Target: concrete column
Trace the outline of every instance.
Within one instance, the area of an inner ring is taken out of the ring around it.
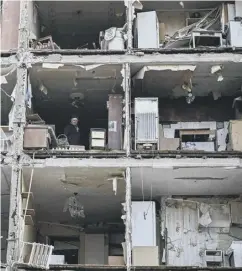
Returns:
[[[126,169],[126,194],[125,198],[126,214],[125,229],[125,233],[126,253],[126,265],[127,271],[130,271],[132,267],[132,262],[131,258],[132,252],[132,218],[131,220],[132,215],[131,192],[131,169],[132,168],[128,167]]]
[[[4,50],[17,49],[18,45],[18,31],[19,27],[20,11],[20,1],[3,0],[2,7],[1,29],[1,50]]]
[[[128,29],[127,34],[128,35],[127,46],[128,51],[131,52],[131,51],[133,47],[133,24],[134,14],[133,1],[131,0],[127,0],[126,2],[125,0],[126,6],[127,22]]]
[[[27,69],[25,63],[18,63],[17,73],[16,96],[15,94],[14,109],[13,134],[12,169],[10,199],[9,222],[8,244],[7,251],[7,259],[8,269],[11,269],[13,263],[17,261],[20,251],[19,247],[22,236],[24,223],[22,223],[21,191],[22,168],[21,163],[21,158],[23,151],[23,140],[24,128],[26,120],[25,113],[26,109],[25,104],[25,96],[27,85],[27,76],[28,78]],[[20,26],[18,38],[18,53],[20,61],[25,58],[21,57],[28,49],[28,31],[27,27],[28,23],[28,0],[20,0]]]
[[[130,156],[131,148],[131,113],[130,115],[131,109],[131,81],[130,64],[126,63],[127,64],[123,64],[124,76],[124,83],[125,99],[125,129],[124,133],[126,148],[126,154],[128,158]]]

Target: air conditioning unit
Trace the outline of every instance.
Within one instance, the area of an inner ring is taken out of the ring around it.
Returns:
[[[158,102],[158,98],[135,98],[134,108],[135,114],[135,149],[146,149],[159,150],[159,117]]]
[[[215,266],[220,266],[223,261],[223,254],[222,250],[205,250],[205,260],[207,264],[207,266],[212,266],[217,265]]]

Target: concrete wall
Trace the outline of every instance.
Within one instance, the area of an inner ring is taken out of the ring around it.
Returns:
[[[231,199],[215,199],[189,198],[185,200],[179,199],[168,199],[165,205],[163,200],[162,210],[164,223],[163,228],[167,228],[167,244],[166,253],[167,265],[174,266],[206,266],[205,256],[205,249],[215,249],[225,251],[230,247],[232,241],[236,241],[239,235],[242,234],[242,229],[234,225],[232,230],[229,203]],[[201,227],[200,212],[198,211],[205,206],[208,206],[209,214],[211,221],[206,227]],[[223,266],[229,266],[228,257],[224,257]],[[218,208],[215,212],[213,208]],[[233,232],[236,236],[231,233]]]
[[[18,45],[18,35],[20,15],[20,1],[16,1],[16,0],[11,1],[3,0],[2,10],[1,27],[1,50],[5,50],[16,49]],[[39,19],[37,9],[34,5],[34,2],[30,0],[28,8],[29,8],[28,14],[28,18],[30,35],[29,39],[35,39],[39,37]]]
[[[20,1],[11,1],[3,0],[2,9],[1,32],[2,30],[1,37],[1,50],[5,50],[16,49],[18,45],[18,37],[19,21],[20,15],[19,11],[20,7]]]

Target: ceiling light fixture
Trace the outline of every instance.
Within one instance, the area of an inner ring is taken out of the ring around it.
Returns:
[[[68,198],[65,203],[64,207],[63,212],[67,212],[67,210],[69,210],[71,217],[76,218],[85,218],[84,209],[83,205],[81,204],[77,193],[74,193],[74,195]]]

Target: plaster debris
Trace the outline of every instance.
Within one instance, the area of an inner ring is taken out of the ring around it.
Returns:
[[[87,71],[92,70],[98,67],[105,65],[106,64],[94,64],[90,65],[74,65],[80,67],[86,70]]]
[[[7,84],[8,83],[5,76],[1,76],[0,79],[0,84],[2,85],[3,84]]]
[[[143,79],[146,72],[151,71],[164,71],[168,70],[173,71],[195,71],[196,67],[196,65],[158,65],[154,66],[147,66],[143,67],[140,71],[139,70],[133,78],[134,79]]]
[[[53,63],[43,63],[42,66],[42,68],[51,69],[58,69],[59,67],[63,67],[64,65],[65,64]]]

